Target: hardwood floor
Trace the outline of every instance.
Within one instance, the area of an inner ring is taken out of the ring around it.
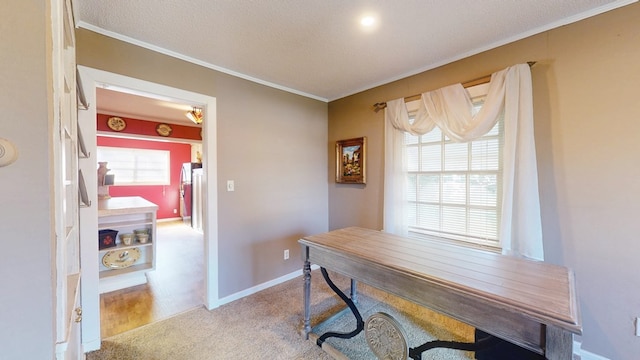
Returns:
[[[204,294],[204,278],[203,269],[204,255],[203,235],[180,221],[158,223],[157,230],[157,248],[156,271],[147,273],[148,283],[141,285],[102,294],[100,298],[101,314],[101,337],[104,338],[175,315],[203,304]]]

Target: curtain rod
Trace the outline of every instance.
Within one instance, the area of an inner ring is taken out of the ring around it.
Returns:
[[[492,75],[490,74],[464,82],[462,85],[465,88],[471,87],[477,85],[489,83]],[[377,112],[387,107],[387,102],[378,102],[373,105],[374,111]],[[404,98],[405,102],[408,102],[421,99],[421,94],[417,94],[405,97]],[[537,61],[528,61],[527,64],[531,67],[535,65]]]

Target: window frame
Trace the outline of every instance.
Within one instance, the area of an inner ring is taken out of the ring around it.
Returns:
[[[166,186],[171,185],[171,151],[167,150],[108,146],[97,146],[97,162],[107,161],[107,167],[111,170],[110,174],[114,174],[114,184],[111,186]],[[163,163],[162,167],[144,169],[137,166],[143,156],[151,156],[156,157],[158,163]],[[144,171],[151,171],[162,172],[161,176],[155,178],[155,180],[141,180],[142,176],[139,174]],[[118,177],[118,172],[124,172],[133,171],[132,177],[134,181],[123,181],[122,177]],[[128,162],[120,159],[130,159],[133,157],[134,167],[120,167],[118,162]],[[105,158],[104,151],[115,153],[121,153],[122,158],[114,159],[110,157],[113,155],[106,155],[109,159]]]
[[[438,230],[422,228],[413,224],[409,225],[411,218],[411,212],[408,207],[406,217],[408,223],[407,232],[409,237],[459,243],[469,246],[485,248],[500,252],[501,246],[499,235],[500,223],[502,219],[502,195],[504,160],[503,148],[504,144],[504,119],[502,115],[500,120],[488,134],[498,130],[496,135],[485,135],[473,141],[467,142],[467,159],[466,170],[445,170],[445,145],[455,143],[442,134],[439,142],[429,142],[429,144],[440,144],[440,160],[441,168],[437,171],[421,171],[420,166],[422,153],[421,148],[423,144],[421,135],[417,137],[417,143],[406,144],[402,147],[406,157],[408,146],[417,147],[417,171],[411,171],[407,169],[405,191],[410,192],[410,175],[415,177],[415,199],[410,201],[407,196],[407,207],[415,206],[415,224],[417,224],[419,213],[417,208],[418,204],[429,204],[439,206],[438,210],[440,225]],[[442,177],[450,174],[462,174],[466,175],[465,184],[465,201],[463,205],[455,205],[465,209],[464,221],[465,229],[465,234],[455,233],[441,228],[443,205],[448,206],[452,205],[445,202],[441,196],[443,192],[443,184]],[[495,175],[496,191],[495,206],[472,205],[470,193],[470,175],[485,174]],[[474,170],[472,166],[472,154],[471,150],[474,142],[487,140],[488,139],[498,139],[498,164],[496,170]],[[496,217],[495,230],[495,237],[469,235],[469,211],[474,209],[488,209],[495,210]],[[439,185],[438,202],[419,201],[417,190],[420,186],[418,182],[419,175],[440,175]],[[469,92],[476,111],[480,108],[477,104],[485,100],[488,89],[488,84],[481,84],[467,89]],[[418,101],[406,103],[411,118],[415,115],[418,105]],[[407,155],[407,165],[409,160]]]

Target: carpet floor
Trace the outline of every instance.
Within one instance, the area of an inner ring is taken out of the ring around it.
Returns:
[[[219,307],[211,312],[202,307],[193,309],[164,320],[104,339],[99,350],[87,354],[87,360],[130,360],[268,359],[311,359],[328,360],[333,358],[312,342],[302,337],[303,299],[303,284],[300,278],[288,281]],[[363,284],[358,284],[358,307],[364,319],[376,312],[384,312],[394,317],[403,327],[410,347],[415,347],[427,341],[435,339],[461,341],[473,341],[474,328]],[[318,270],[312,272],[312,323],[314,333],[321,334],[327,331],[350,331],[355,329],[355,320],[350,311],[336,317],[330,316],[345,306],[341,299],[325,284]],[[367,346],[363,332],[349,340],[330,338],[326,341],[350,359],[377,359]],[[473,353],[449,349],[433,349],[423,353],[422,359],[448,360],[453,359],[473,359]],[[348,295],[349,280],[335,273],[330,273],[332,280]],[[331,322],[323,322],[330,317]]]

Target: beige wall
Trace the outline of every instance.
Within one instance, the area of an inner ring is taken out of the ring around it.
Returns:
[[[371,110],[374,103],[416,94],[457,82],[464,82],[518,63],[534,60],[539,62],[532,69],[534,93],[535,124],[545,252],[546,260],[574,268],[584,325],[583,349],[611,359],[636,359],[640,351],[640,339],[634,336],[634,318],[640,314],[640,277],[637,273],[640,256],[640,220],[640,180],[640,100],[640,4],[629,6],[547,32],[405,79],[329,103],[328,179],[333,178],[335,158],[332,145],[337,140],[364,135],[368,137],[368,184],[362,187],[330,183],[329,189],[329,229],[352,225],[382,228],[383,112],[376,113]]]
[[[327,104],[261,85],[170,57],[79,28],[77,32],[77,62],[81,65],[216,97],[217,107],[217,151],[218,189],[219,297],[228,296],[301,269],[300,250],[297,240],[302,236],[326,231],[328,222],[326,173],[323,164],[327,162],[326,152],[327,126]],[[235,192],[226,192],[226,180],[235,180]],[[290,249],[290,260],[283,261],[283,249]]]
[[[53,205],[53,190],[50,186],[52,169],[50,170],[52,142],[50,126],[53,118],[52,104],[47,99],[51,96],[52,78],[51,39],[49,13],[45,1],[1,1],[0,7],[0,136],[15,144],[18,150],[18,160],[9,166],[0,168],[0,242],[3,254],[0,266],[0,359],[51,359],[54,352],[54,333],[55,309],[53,263],[55,235]]]

